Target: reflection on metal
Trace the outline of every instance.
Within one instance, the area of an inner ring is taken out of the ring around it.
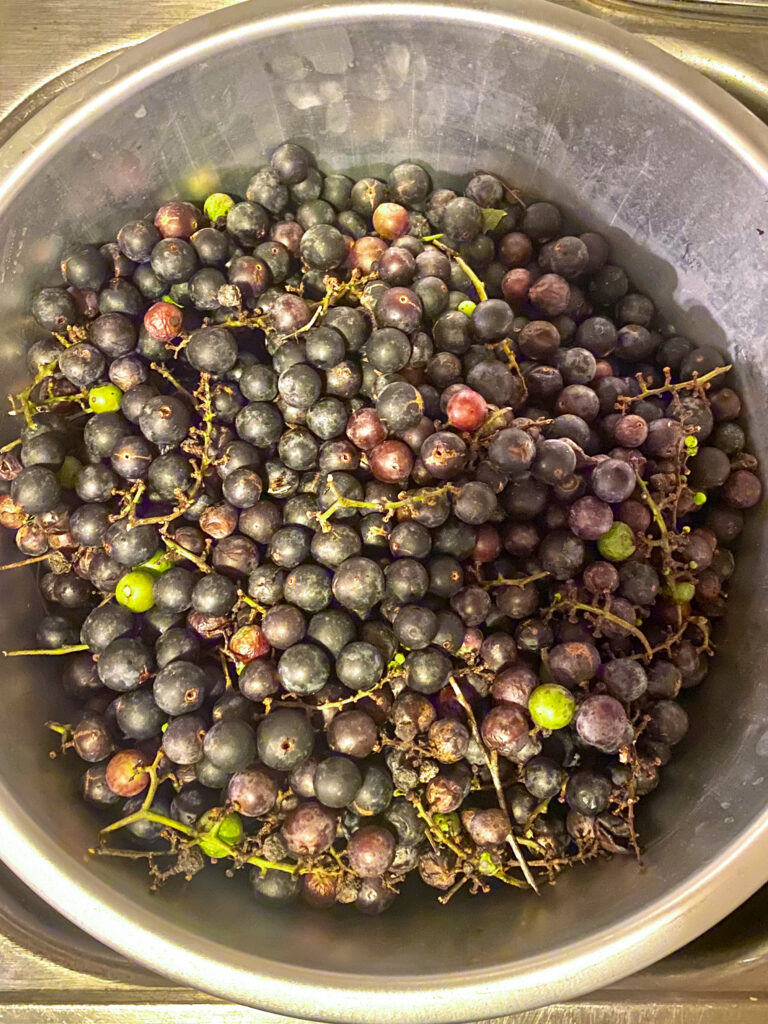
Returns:
[[[758,116],[768,121],[768,0],[562,0],[565,4],[610,20],[627,30],[640,35],[701,72],[737,97]]]
[[[718,47],[683,41],[673,36],[647,33],[646,38],[667,52],[702,72],[738,98],[756,114],[768,121],[768,72],[742,60],[736,55],[725,53]]]
[[[640,17],[652,19],[669,15],[684,20],[699,19],[703,21],[719,19],[723,21],[740,24],[742,19],[768,20],[768,0],[584,0],[589,4],[633,13]]]
[[[673,11],[682,16],[691,16],[698,14],[727,18],[746,17],[750,15],[755,15],[759,17],[768,17],[768,3],[764,0],[617,0],[627,6],[646,7]]]

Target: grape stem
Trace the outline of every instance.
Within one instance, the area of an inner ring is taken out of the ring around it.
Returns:
[[[437,842],[449,848],[461,861],[466,860],[467,856],[466,852],[460,847],[445,833],[438,827],[429,813],[424,807],[418,797],[411,797],[411,801],[417,813],[428,825],[430,833]]]
[[[140,808],[135,812],[114,822],[99,831],[102,836],[142,820],[162,825],[193,840],[196,846],[207,840],[216,840],[222,821],[214,821],[210,829],[200,832],[174,819],[151,810],[151,806],[160,784],[167,776],[160,778],[158,768],[164,756],[161,748],[153,761],[143,769],[149,777],[149,784]],[[297,865],[277,863],[254,855],[248,857],[246,862],[265,870],[270,868],[294,874],[298,869]],[[227,844],[219,841],[222,856],[237,857],[238,851],[236,847],[232,847],[229,854]]]
[[[640,629],[631,623],[598,606],[591,605],[556,595],[549,610],[554,611],[558,609],[580,611],[604,618],[632,634],[641,642],[648,659],[653,658],[653,651],[647,639]]]
[[[150,367],[173,386],[175,390],[183,394],[189,399],[194,401],[193,396],[187,389],[183,387],[172,373],[164,366],[160,363],[155,362],[151,362]]]
[[[367,689],[358,691],[351,696],[334,701],[326,702],[316,706],[315,710],[322,711],[326,710],[339,709],[350,704],[353,704],[367,697],[372,697],[386,685],[394,679],[403,676],[404,672],[402,668],[402,663],[393,662],[391,662],[385,675],[373,686]]]
[[[540,571],[531,575],[516,579],[498,577],[495,580],[482,582],[481,586],[486,589],[502,586],[524,587],[529,584],[545,578],[549,577],[550,573],[546,571]]]
[[[499,344],[508,361],[509,368],[513,370],[520,382],[523,390],[523,397],[527,397],[528,393],[528,389],[527,384],[521,370],[515,353],[511,347],[512,343],[510,338],[505,338]]]
[[[228,318],[220,325],[226,327],[242,327],[255,328],[263,330],[267,330],[270,326],[267,317],[264,316],[258,308],[252,312],[244,311],[238,312],[236,316]]]
[[[702,644],[696,648],[698,653],[712,654],[713,650],[710,640],[708,620],[702,616],[692,616],[684,619],[676,631],[670,634],[667,639],[653,648],[652,652],[654,656],[663,652],[672,653],[672,648],[682,639],[691,624],[695,626],[702,632],[704,638]],[[631,656],[636,660],[643,655]]]
[[[239,600],[253,609],[263,616],[266,614],[267,609],[258,603],[240,589],[238,589],[238,594]]]
[[[133,526],[169,524],[180,516],[193,504],[194,498],[184,493],[181,489],[177,488],[174,493],[177,500],[177,504],[171,512],[163,515],[159,515],[134,519],[131,524]]]
[[[122,494],[122,499],[119,512],[117,514],[110,516],[110,521],[116,521],[127,517],[129,523],[131,527],[139,525],[141,521],[137,521],[136,516],[136,509],[142,498],[146,489],[146,482],[140,479],[135,481],[127,491],[114,491],[113,495]]]
[[[446,905],[450,900],[469,880],[469,875],[463,875],[451,888],[449,891],[438,898],[438,902],[443,905]]]
[[[685,390],[695,390],[707,385],[713,380],[731,370],[733,364],[728,364],[722,367],[717,367],[702,376],[695,375],[689,380],[672,384],[669,366],[664,368],[665,385],[649,389],[645,383],[641,372],[635,375],[640,388],[640,393],[635,396],[624,396],[617,401],[615,408],[619,411],[624,411],[627,407],[635,402],[649,397],[669,393],[675,393]]]
[[[454,676],[449,676],[449,682],[457,700],[466,713],[473,739],[483,753],[484,759],[492,779],[499,806],[506,819],[508,830],[506,839],[510,846],[526,880],[535,893],[539,895],[539,889],[514,835],[512,823],[509,814],[498,769],[498,753],[494,750],[489,750],[482,737],[473,711]]]
[[[175,491],[177,503],[170,513],[139,519],[135,519],[135,504],[130,511],[129,518],[130,526],[167,524],[180,517],[194,502],[202,486],[204,475],[213,462],[210,451],[214,414],[211,398],[210,374],[206,372],[200,373],[200,384],[192,395],[178,384],[172,374],[159,365],[152,363],[162,375],[193,400],[202,420],[203,428],[192,426],[180,446],[186,453],[195,457],[190,460],[193,478],[189,492],[184,492],[179,489]]]
[[[196,565],[201,572],[208,573],[212,572],[211,568],[203,558],[190,551],[168,537],[163,533],[163,542],[167,549],[181,558],[189,561]]]
[[[363,276],[358,269],[354,269],[347,281],[340,282],[329,275],[324,276],[325,294],[314,310],[308,323],[289,334],[283,337],[283,342],[288,340],[312,329],[331,307],[349,293],[353,293],[358,299],[360,290],[370,281],[377,277],[376,272]]]
[[[3,650],[2,654],[7,657],[12,657],[32,655],[53,656],[64,655],[83,651],[89,649],[87,644],[73,644],[51,649],[35,649]]]
[[[47,551],[47,553],[4,565],[0,565],[0,571],[4,571],[22,567],[43,561],[51,557],[51,553]]]
[[[0,450],[0,454],[4,454],[10,451],[23,443],[21,438],[17,438],[17,439],[3,446]]]
[[[440,241],[444,236],[442,232],[425,238],[422,240],[430,242],[436,247],[452,257],[460,268],[466,273],[473,285],[478,296],[479,301],[486,301],[488,297],[483,281],[479,278],[463,258],[451,247]]]
[[[34,414],[36,410],[35,406],[30,399],[31,392],[41,381],[55,372],[58,367],[58,357],[52,361],[40,366],[31,384],[16,395],[10,395],[11,410],[10,415],[18,415],[20,411],[24,416],[27,426],[34,427]]]
[[[381,499],[370,501],[351,499],[340,493],[333,480],[332,475],[329,474],[326,481],[334,499],[333,503],[324,512],[314,513],[312,517],[319,522],[323,532],[329,532],[332,528],[327,521],[338,509],[347,507],[352,508],[369,509],[375,511],[392,513],[398,509],[417,503],[425,503],[443,494],[452,493],[455,489],[454,484],[448,483],[440,487],[425,489],[420,492],[401,492],[399,499],[394,501]]]
[[[669,531],[660,508],[652,496],[646,483],[639,474],[636,473],[636,479],[642,493],[643,497],[651,512],[653,519],[659,528],[661,544],[665,559],[669,559],[671,555]]]
[[[511,186],[507,181],[494,172],[489,172],[481,170],[477,170],[475,174],[480,175],[485,174],[496,179],[502,186],[505,192],[505,198],[508,202],[513,201],[520,205],[523,210],[527,209],[526,205],[523,201],[520,194],[520,190]]]

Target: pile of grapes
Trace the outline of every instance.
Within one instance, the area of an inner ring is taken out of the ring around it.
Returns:
[[[371,915],[386,909],[411,871],[449,900],[459,889],[542,888],[570,863],[610,854],[639,854],[634,805],[654,788],[689,724],[678,694],[701,683],[707,672],[712,622],[722,615],[744,511],[760,502],[761,485],[738,418],[742,407],[722,352],[677,335],[610,257],[599,233],[568,234],[556,205],[525,200],[497,175],[475,172],[462,195],[434,185],[421,165],[400,163],[385,181],[321,173],[305,148],[286,142],[252,178],[244,199],[215,192],[202,207],[176,200],[121,228],[114,243],[74,245],[61,264],[64,284],[35,294],[31,314],[47,333],[28,349],[31,384],[10,399],[22,433],[0,455],[0,523],[14,530],[22,566],[34,562],[49,613],[38,624],[36,648],[7,655],[61,655],[63,689],[80,707],[69,723],[47,723],[87,765],[79,791],[105,817],[93,853],[147,859],[154,884],[219,863],[230,873],[244,866],[260,899],[302,897],[317,907],[349,902]]]

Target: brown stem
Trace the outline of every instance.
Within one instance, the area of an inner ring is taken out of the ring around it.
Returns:
[[[438,902],[443,905],[446,905],[450,900],[469,880],[469,875],[463,875],[451,888],[450,890],[438,898]]]
[[[163,364],[155,362],[151,362],[150,367],[162,377],[172,384],[177,391],[183,394],[189,399],[194,401],[193,396],[187,389],[182,386],[176,378]]]
[[[122,498],[119,511],[114,515],[110,516],[110,521],[116,521],[127,517],[129,522],[132,526],[137,524],[135,512],[146,490],[146,484],[144,480],[136,480],[127,491],[114,493],[122,493]]]
[[[555,598],[551,606],[552,612],[558,609],[583,611],[603,618],[626,630],[637,638],[642,644],[646,654],[649,659],[653,657],[653,651],[646,637],[639,628],[623,619],[604,609],[594,605],[590,605],[560,596]]]
[[[620,412],[635,402],[653,396],[668,393],[675,393],[685,390],[694,390],[708,384],[713,380],[731,370],[732,363],[722,367],[718,367],[701,376],[695,375],[689,380],[672,384],[668,367],[664,369],[667,379],[663,386],[649,389],[645,384],[641,373],[636,375],[640,388],[640,393],[635,396],[624,396],[617,401],[616,407]]]
[[[538,580],[549,577],[550,573],[546,571],[540,571],[522,578],[516,579],[505,578],[499,577],[495,580],[482,582],[481,586],[487,589],[502,586],[508,586],[523,587]]]
[[[328,274],[324,279],[326,290],[324,295],[316,307],[308,323],[289,334],[284,336],[283,341],[288,340],[312,329],[327,311],[346,295],[350,293],[358,293],[368,282],[377,278],[377,272],[362,276],[359,270],[354,269],[348,281],[339,282]]]
[[[0,565],[0,571],[8,570],[22,567],[40,562],[50,558],[52,553],[49,552],[45,554],[28,558],[17,562]]]
[[[461,690],[455,678],[451,676],[449,681],[457,700],[463,708],[467,716],[473,738],[483,753],[485,761],[493,782],[499,806],[506,819],[508,830],[506,837],[526,880],[535,893],[539,893],[535,880],[522,854],[513,831],[513,827],[509,814],[498,769],[498,756],[495,750],[489,750],[484,742],[471,707]]]
[[[668,528],[661,511],[659,507],[651,495],[647,485],[640,475],[636,473],[636,479],[645,500],[660,531],[661,545],[665,555],[668,559],[671,553],[670,550],[669,533]]]
[[[159,515],[139,518],[134,520],[132,525],[136,526],[149,525],[160,525],[169,524],[184,514],[185,511],[193,504],[194,496],[187,495],[177,488],[175,492],[177,500],[177,504],[171,512],[164,515]]]
[[[358,691],[352,695],[335,701],[326,702],[316,706],[313,710],[322,711],[336,709],[355,703],[367,697],[372,697],[386,685],[395,678],[403,675],[402,669],[398,666],[397,668],[387,672],[375,685],[365,690]]]
[[[503,187],[506,195],[505,196],[508,202],[513,201],[519,204],[523,209],[527,208],[520,195],[520,190],[510,185],[504,178],[493,172],[478,170],[475,174],[487,174],[497,180]]]

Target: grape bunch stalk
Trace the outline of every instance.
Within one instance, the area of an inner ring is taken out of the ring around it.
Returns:
[[[641,856],[635,805],[654,790],[689,725],[690,695],[706,676],[745,512],[762,500],[758,465],[739,422],[741,401],[724,354],[680,335],[611,258],[608,242],[596,232],[568,233],[566,214],[550,202],[529,200],[498,176],[478,170],[461,193],[437,186],[419,163],[400,163],[383,179],[322,172],[306,148],[287,142],[253,174],[244,197],[215,192],[201,206],[177,199],[121,227],[114,242],[70,245],[61,262],[62,285],[37,291],[30,307],[41,334],[28,351],[29,380],[10,399],[21,433],[0,451],[0,524],[13,532],[19,553],[2,571],[34,566],[48,611],[37,623],[35,645],[5,655],[59,657],[72,720],[52,723],[65,763],[86,762],[78,790],[99,820],[91,854],[147,861],[153,886],[206,869],[246,874],[259,901],[305,900],[316,908],[351,903],[366,915],[385,911],[413,871],[447,903],[456,895],[520,889],[541,893],[568,865],[615,854]]]

